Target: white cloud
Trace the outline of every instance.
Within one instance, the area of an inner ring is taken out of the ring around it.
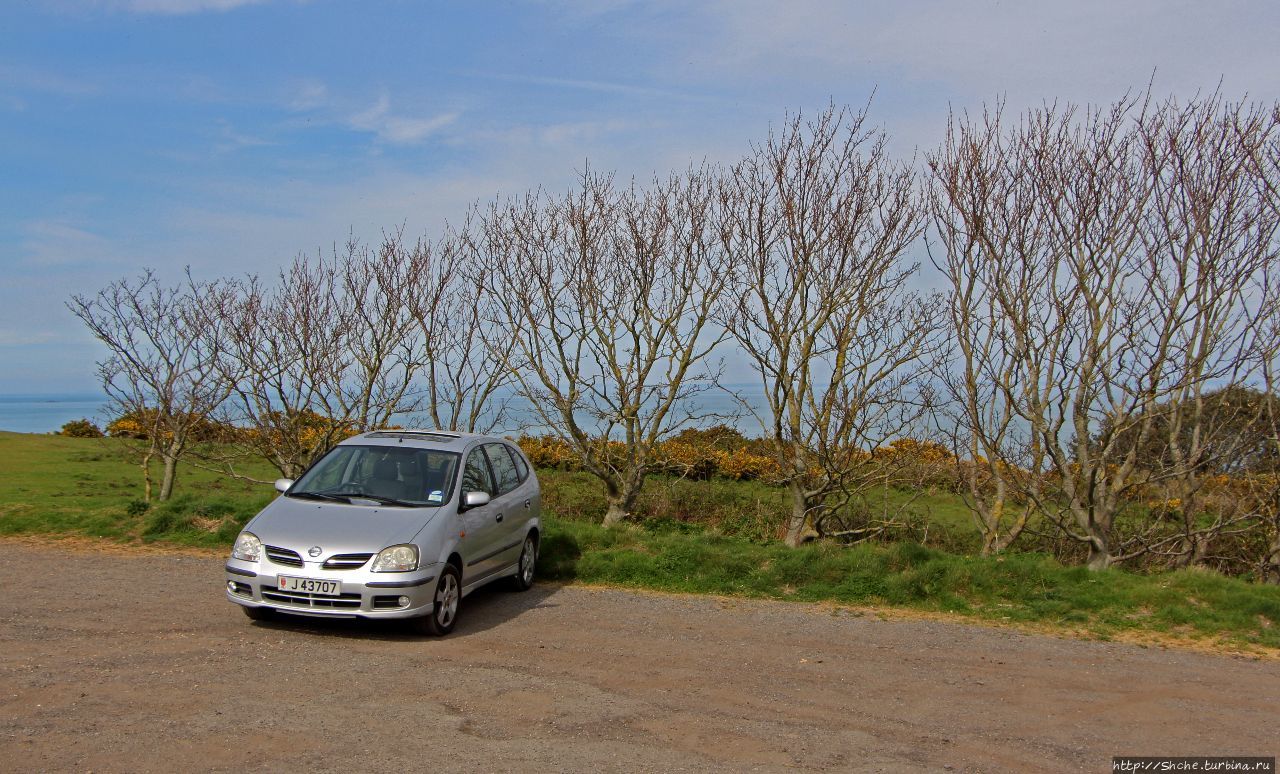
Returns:
[[[347,124],[352,128],[373,133],[380,140],[394,144],[412,144],[420,142],[439,130],[453,123],[458,117],[458,113],[452,112],[424,118],[408,118],[391,114],[390,97],[384,92],[372,107],[350,116]]]
[[[56,220],[39,220],[26,223],[21,230],[24,237],[21,246],[23,264],[29,267],[39,267],[53,269],[99,263],[110,250],[110,242],[100,235],[72,223]]]
[[[171,15],[191,14],[209,11],[223,12],[244,6],[258,4],[268,0],[125,0],[111,5],[136,13],[151,13]]]
[[[306,111],[318,108],[327,104],[329,97],[327,85],[322,81],[307,79],[298,84],[295,92],[287,103],[288,108],[295,111]]]
[[[0,328],[0,346],[7,347],[15,347],[47,344],[57,340],[61,337],[56,332],[44,330],[24,330],[9,328]]]
[[[188,15],[208,12],[221,13],[244,7],[272,2],[280,2],[280,0],[44,0],[43,5],[48,8],[66,13],[79,13],[101,9],[108,12],[163,15]],[[294,4],[306,4],[311,0],[288,0]]]
[[[1280,83],[1280,53],[1272,44],[1273,32],[1280,20],[1280,7],[1272,2],[1192,2],[1084,0],[1068,3],[1047,0],[956,2],[941,0],[893,3],[850,3],[839,0],[792,0],[784,4],[755,0],[720,0],[711,13],[719,19],[720,36],[692,55],[719,77],[731,71],[800,84],[805,74],[822,83],[875,78],[909,89],[912,82],[937,84],[956,96],[989,98],[1004,92],[1023,102],[1062,97],[1079,101],[1110,101],[1128,88],[1142,88],[1156,69],[1158,90],[1186,91],[1213,87],[1224,76],[1229,88],[1274,94]]]
[[[572,78],[550,77],[519,74],[466,71],[461,74],[474,77],[506,82],[523,83],[554,88],[595,92],[668,100],[707,101],[717,101],[721,98],[675,90],[617,82]]]
[[[618,139],[620,135],[643,130],[655,130],[659,127],[655,122],[630,120],[615,118],[611,119],[551,123],[547,124],[524,124],[474,130],[468,132],[465,138],[457,138],[456,143],[481,147],[485,146],[506,147],[536,147],[541,151],[557,147],[563,150],[570,148],[579,153],[594,144],[607,139]]]
[[[94,94],[100,91],[99,85],[84,78],[73,78],[49,71],[27,67],[20,67],[0,65],[0,86],[14,91],[25,91],[76,97]]]
[[[214,147],[215,151],[222,153],[233,152],[244,148],[270,146],[276,144],[269,140],[237,131],[229,122],[224,120],[219,122],[219,140]]]

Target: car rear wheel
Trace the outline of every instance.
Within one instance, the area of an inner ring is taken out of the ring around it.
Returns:
[[[525,540],[518,562],[516,575],[512,577],[511,583],[514,590],[519,591],[528,590],[533,585],[537,555],[537,544],[533,536],[529,535]]]
[[[461,591],[460,577],[457,568],[451,564],[445,564],[436,585],[432,613],[415,621],[417,629],[424,633],[436,636],[446,635],[452,631],[455,625],[460,611]]]

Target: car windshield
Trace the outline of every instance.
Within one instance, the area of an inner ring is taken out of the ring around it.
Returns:
[[[403,447],[349,445],[334,448],[302,476],[287,492],[288,497],[331,500],[361,504],[366,503],[410,507],[437,507],[450,501],[458,458],[457,453]]]

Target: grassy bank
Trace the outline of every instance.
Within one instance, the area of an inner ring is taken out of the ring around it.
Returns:
[[[1117,570],[1094,574],[1033,553],[996,558],[963,556],[907,542],[847,548],[825,544],[791,550],[768,538],[784,504],[775,489],[745,482],[654,482],[647,508],[669,515],[640,525],[607,530],[588,520],[598,491],[579,474],[551,473],[543,476],[547,512],[541,575],[547,578],[657,590],[898,607],[921,611],[950,613],[986,621],[1040,625],[1102,637],[1143,634],[1224,642],[1235,646],[1280,649],[1280,588],[1259,586],[1197,570],[1141,576]],[[120,460],[111,441],[0,433],[0,534],[62,534],[226,548],[243,524],[275,495],[271,489],[184,466],[175,500],[143,509],[138,469]],[[962,517],[955,502],[937,497],[928,510],[941,529],[961,529]],[[709,527],[680,519],[688,507],[721,514]],[[264,480],[275,477],[269,467],[249,471]]]

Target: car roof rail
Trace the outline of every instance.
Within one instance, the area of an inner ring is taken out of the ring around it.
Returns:
[[[458,433],[449,431],[416,429],[400,429],[390,428],[371,431],[364,435],[369,438],[416,438],[428,440],[440,440],[444,441],[457,440],[463,436]]]

